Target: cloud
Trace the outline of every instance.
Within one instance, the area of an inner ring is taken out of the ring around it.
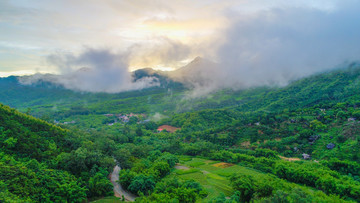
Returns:
[[[127,51],[126,50],[128,56],[127,59],[129,62],[129,66],[135,68],[154,67],[158,66],[165,67],[176,67],[180,61],[187,59],[192,56],[192,57],[196,56],[193,51],[192,47],[181,42],[177,40],[173,40],[166,37],[154,37],[150,42],[140,43],[134,44],[133,46],[129,47]]]
[[[20,82],[24,84],[32,84],[41,80],[51,82],[63,86],[68,89],[90,92],[104,92],[113,93],[125,91],[142,89],[160,85],[157,77],[145,77],[135,81],[133,79],[130,67],[138,66],[138,68],[143,68],[147,64],[166,66],[171,66],[180,61],[188,58],[191,53],[191,48],[178,41],[172,40],[165,37],[160,38],[155,38],[149,43],[141,43],[135,44],[124,51],[115,51],[110,48],[93,48],[85,47],[83,51],[77,55],[70,52],[58,52],[47,56],[47,62],[49,67],[54,67],[60,75],[40,74],[21,78]]]
[[[69,54],[63,52],[50,55],[46,60],[52,65],[45,68],[55,67],[63,77],[57,77],[52,80],[69,88],[85,91],[100,91],[115,92],[157,85],[152,77],[133,83],[128,68],[158,67],[178,67],[190,58],[200,55],[212,62],[198,63],[186,74],[178,72],[180,78],[194,88],[193,95],[205,94],[223,88],[232,88],[236,89],[264,85],[286,85],[289,81],[329,69],[348,61],[359,60],[360,52],[360,14],[360,2],[353,0],[321,0],[317,1],[297,0],[292,1],[278,0],[269,1],[227,0],[195,1],[185,0],[149,2],[145,0],[123,1],[114,1],[108,0],[103,2],[79,1],[52,2],[44,1],[3,1],[0,10],[0,27],[3,31],[0,37],[11,44],[5,43],[17,50],[21,48],[26,55],[31,51],[42,57],[45,53],[52,53],[56,50],[70,50]],[[110,49],[99,49],[89,48],[78,51],[84,44],[91,47],[106,46]],[[5,59],[0,66],[13,68]],[[21,57],[17,55],[10,58],[13,62]],[[24,50],[29,47],[37,47],[36,50]],[[83,67],[91,68],[75,71]],[[32,57],[27,61],[34,61]],[[33,68],[37,64],[31,64]],[[94,16],[95,12],[100,14]]]
[[[126,63],[126,55],[114,53],[106,49],[94,49],[88,48],[78,56],[69,53],[65,54],[58,54],[50,55],[48,58],[49,63],[55,65],[59,70],[61,74],[60,75],[40,74],[36,74],[31,76],[20,78],[20,82],[24,84],[30,84],[35,83],[41,80],[60,85],[68,89],[90,92],[105,92],[112,93],[124,91],[141,89],[159,85],[157,78],[149,77],[145,77],[135,82],[132,79],[131,73],[128,71],[128,67]]]
[[[312,74],[332,69],[347,62],[358,61],[360,57],[360,20],[360,1],[347,1],[347,3],[330,10],[310,7],[293,7],[289,6],[278,8],[265,9],[249,14],[240,14],[236,11],[230,10],[226,14],[230,20],[230,26],[216,37],[220,40],[226,40],[216,51],[216,65],[199,64],[197,69],[206,71],[206,82],[198,82],[205,80],[201,74],[191,82],[195,88],[193,96],[223,88],[231,88],[235,89],[266,85],[284,86],[291,81]]]
[[[130,1],[124,0],[115,1],[111,0],[96,1],[92,0],[67,0],[61,1],[33,0],[1,0],[0,5],[0,41],[13,45],[14,50],[6,50],[6,60],[0,60],[0,70],[5,66],[14,70],[35,69],[48,72],[56,72],[43,63],[43,56],[58,50],[64,50],[80,55],[82,46],[97,47],[107,46],[120,51],[124,51],[135,44],[147,44],[149,48],[152,40],[155,43],[151,46],[157,46],[158,40],[153,39],[165,37],[182,44],[197,43],[207,38],[207,32],[221,23],[220,12],[224,6],[218,0],[214,2],[205,1],[177,0],[169,1],[159,0],[155,1],[139,0]],[[27,50],[31,47],[36,47],[36,50]],[[171,64],[178,67],[174,60]],[[16,64],[11,62],[20,62]]]
[[[158,112],[157,111],[154,115],[150,116],[149,120],[150,119],[152,121],[158,122],[159,121],[167,117],[167,116],[164,115]]]

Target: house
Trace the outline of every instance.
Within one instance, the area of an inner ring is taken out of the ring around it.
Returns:
[[[309,154],[303,153],[302,156],[304,160],[309,160],[311,157]]]
[[[159,126],[157,130],[158,132],[162,132],[163,130],[167,130],[166,131],[171,133],[176,132],[174,131],[181,129],[179,128],[168,125],[162,125],[160,126]]]

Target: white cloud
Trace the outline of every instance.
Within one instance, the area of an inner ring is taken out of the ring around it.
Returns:
[[[0,70],[35,70],[51,72],[56,70],[64,74],[69,74],[83,65],[93,68],[99,76],[91,75],[85,76],[97,83],[105,82],[105,86],[98,89],[122,85],[128,89],[127,85],[133,85],[128,72],[129,66],[156,66],[177,67],[185,61],[198,55],[218,63],[218,68],[210,70],[205,68],[207,74],[202,74],[202,82],[193,85],[208,90],[224,87],[234,87],[238,88],[259,85],[277,84],[282,85],[293,79],[331,68],[345,61],[358,60],[360,55],[359,47],[360,25],[360,2],[355,0],[330,0],[308,1],[300,0],[288,1],[284,0],[264,1],[257,0],[225,1],[218,0],[204,1],[181,0],[167,1],[162,0],[152,1],[143,0],[125,1],[106,0],[102,1],[89,0],[39,1],[8,0],[0,2],[0,46],[7,45],[6,53],[0,52]],[[117,75],[121,82],[113,84],[100,79]],[[42,63],[44,56],[59,51],[71,54],[56,54],[48,57],[51,66]],[[90,85],[84,82],[84,87],[98,88]],[[95,48],[83,51],[84,46]],[[204,76],[209,82],[204,82]],[[11,65],[11,60],[16,65]]]
[[[88,48],[79,55],[74,55],[69,53],[63,54],[52,55],[48,57],[48,61],[58,67],[62,75],[36,74],[31,76],[20,78],[20,82],[24,84],[31,84],[40,81],[45,81],[60,85],[68,89],[90,92],[105,92],[112,93],[124,91],[142,89],[154,86],[158,86],[159,82],[156,78],[148,77],[142,78],[141,80],[133,81],[131,74],[128,70],[124,55],[112,52],[106,49],[98,50],[100,49],[92,49]]]
[[[269,8],[246,14],[240,14],[233,10],[229,10],[227,14],[230,20],[229,27],[216,37],[220,40],[225,40],[217,50],[215,60],[218,64],[208,65],[200,63],[197,69],[205,73],[206,77],[202,74],[197,74],[193,71],[185,80],[191,83],[195,89],[192,93],[192,97],[223,88],[231,88],[235,89],[266,85],[286,85],[289,81],[312,74],[334,68],[347,62],[359,61],[360,55],[360,21],[360,2],[347,1],[347,3],[332,9],[328,7],[319,9],[312,6],[282,6],[278,8]]]

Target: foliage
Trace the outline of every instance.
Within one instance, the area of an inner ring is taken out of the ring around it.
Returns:
[[[162,86],[149,89],[112,94],[102,93],[81,93],[71,91],[42,82],[29,86],[18,85],[16,77],[0,78],[0,101],[55,124],[51,124],[22,113],[0,104],[0,201],[32,202],[81,202],[88,198],[93,199],[112,194],[112,186],[107,177],[116,163],[122,167],[119,181],[124,188],[138,195],[137,202],[192,202],[209,200],[215,202],[323,202],[360,201],[360,164],[360,144],[359,140],[360,124],[360,101],[359,64],[354,63],[345,68],[304,78],[283,87],[260,87],[238,90],[221,90],[203,98],[182,99],[186,93],[181,85],[173,83],[162,76]],[[158,133],[156,129],[163,124],[181,128],[173,133],[165,132]],[[179,162],[190,169],[174,169]],[[222,168],[212,165],[213,161],[223,162]],[[128,114],[129,119],[121,120],[120,115]],[[138,77],[144,76],[142,72],[138,72]],[[328,143],[335,147],[328,148]]]
[[[0,181],[4,192],[1,193],[1,198],[7,201],[10,199],[22,201],[47,202],[52,201],[82,202],[89,197],[95,197],[105,195],[112,193],[112,186],[110,182],[106,177],[109,172],[103,168],[110,169],[114,164],[113,158],[104,156],[103,151],[95,150],[91,152],[86,148],[78,147],[86,140],[75,133],[47,123],[43,121],[18,112],[6,106],[0,105],[0,119],[1,123],[0,132]]]

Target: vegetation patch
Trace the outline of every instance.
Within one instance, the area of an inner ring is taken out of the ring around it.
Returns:
[[[192,162],[194,163],[190,163],[189,166],[193,167],[197,167],[205,164],[205,162]]]
[[[191,168],[181,165],[177,164],[177,166],[176,164],[174,168],[180,170],[188,170]]]
[[[227,168],[233,166],[234,164],[222,162],[215,164],[212,165],[219,168]]]
[[[177,170],[174,172],[178,175],[181,175],[194,173],[199,172],[199,169],[190,169],[186,170]]]
[[[246,142],[243,142],[242,141],[241,146],[247,148],[251,145],[250,141],[244,141]]]
[[[181,163],[190,161],[194,158],[187,156],[179,156],[179,162]]]
[[[301,161],[301,159],[299,158],[290,157],[289,159],[289,157],[279,156],[282,160],[291,161]]]

